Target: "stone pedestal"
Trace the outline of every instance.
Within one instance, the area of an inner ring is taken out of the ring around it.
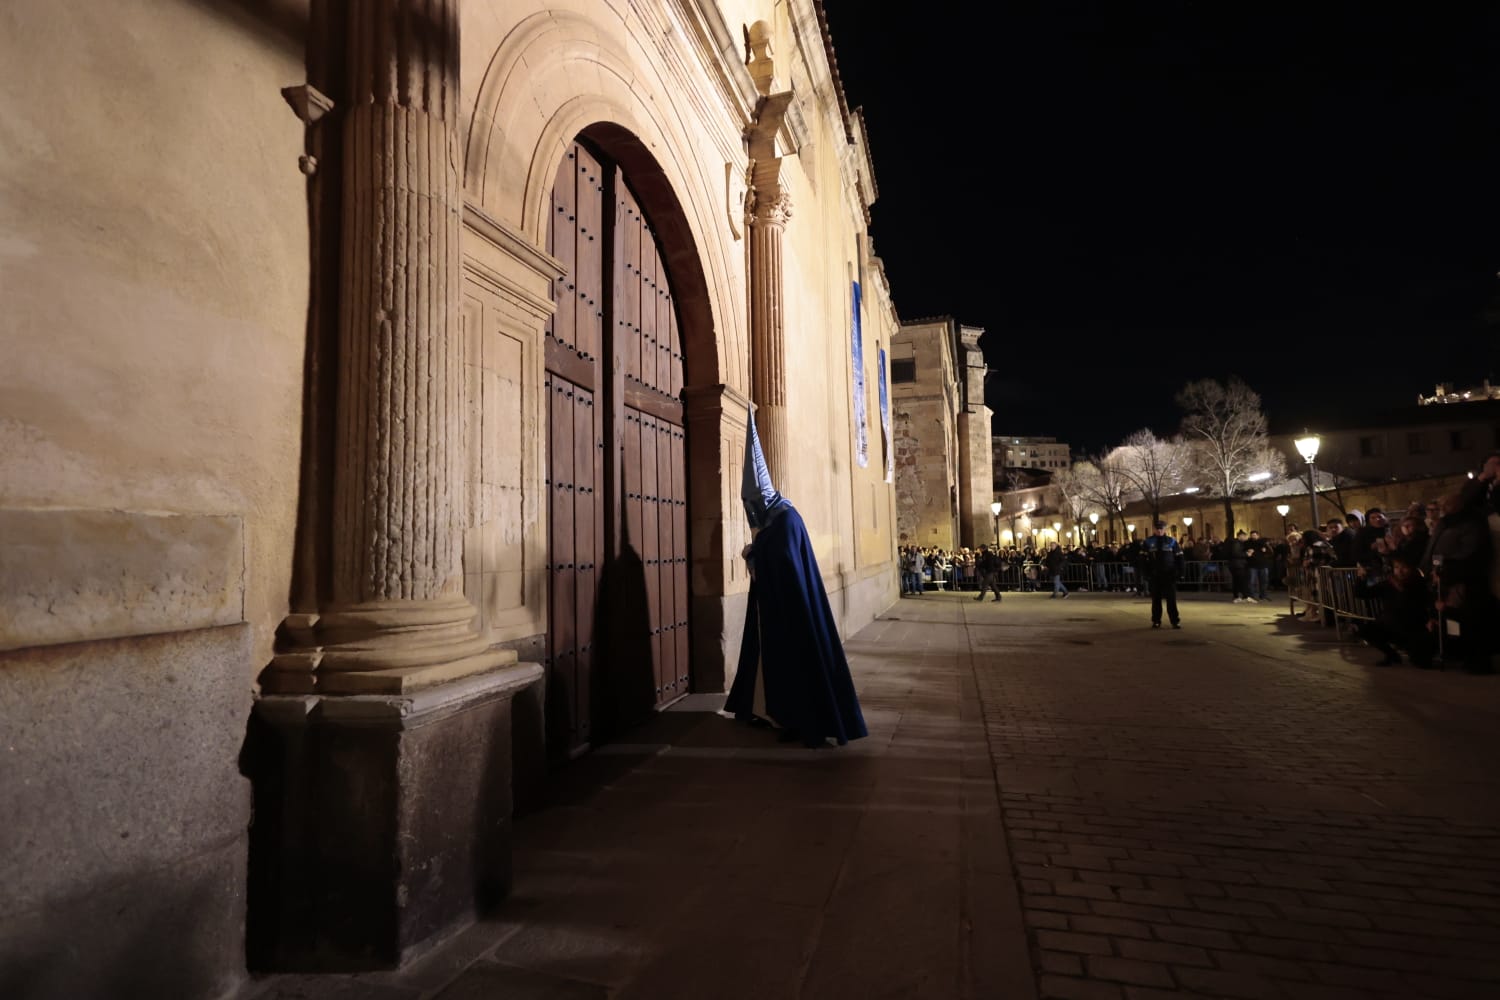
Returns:
[[[402,695],[322,696],[271,695],[256,702],[246,762],[254,773],[255,805],[251,834],[249,960],[252,969],[341,971],[398,967],[461,927],[507,893],[510,888],[513,744],[512,701],[520,694],[525,705],[542,679],[542,666],[524,663]],[[523,759],[538,750],[523,746]]]

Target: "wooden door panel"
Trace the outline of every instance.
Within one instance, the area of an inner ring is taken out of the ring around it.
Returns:
[[[547,323],[548,466],[549,604],[548,672],[550,724],[570,753],[594,740],[592,699],[649,676],[658,706],[689,692],[689,614],[685,448],[682,414],[682,353],[667,269],[649,222],[616,166],[575,141],[558,171],[547,228],[547,248],[568,272],[552,283],[556,310]],[[623,542],[641,560],[642,577],[625,586],[642,587],[631,629],[647,628],[649,640],[632,658],[653,663],[615,661],[596,642],[596,629],[613,627],[600,617],[600,585]],[[591,692],[596,673],[606,686]]]
[[[653,417],[638,414],[641,426],[641,478],[643,494],[642,519],[641,554],[645,569],[648,617],[653,655],[654,688],[659,701],[663,690],[661,644],[661,613],[659,511],[657,484],[658,472],[656,464],[657,442],[657,420]]]
[[[605,276],[602,269],[606,236],[603,221],[605,215],[603,169],[598,160],[577,144],[579,165],[577,197],[578,230],[575,274],[578,290],[575,344],[589,345],[595,349],[583,351],[595,358],[603,353],[596,348],[602,341],[601,325],[603,319]]]
[[[659,607],[657,615],[663,695],[670,697],[675,693],[677,668],[676,663],[674,574],[675,550],[672,483],[673,437],[675,428],[664,421],[656,421],[656,461],[658,542],[657,575],[659,582]]]
[[[674,427],[673,432],[672,452],[674,545],[673,549],[674,603],[674,636],[676,648],[677,694],[686,694],[689,690],[689,595],[688,591],[689,569],[687,528],[687,503],[685,457],[685,431],[680,427]]]
[[[565,269],[564,274],[553,281],[553,297],[557,308],[548,321],[548,331],[556,341],[572,349],[575,343],[575,327],[578,295],[576,281],[576,251],[577,229],[576,202],[578,148],[576,144],[565,159],[552,193],[553,210],[549,222],[549,250]]]
[[[618,338],[618,347],[627,383],[639,381],[641,372],[640,337],[641,288],[639,278],[641,265],[642,221],[634,201],[626,192],[621,198],[621,232],[620,237],[623,259],[620,264],[618,314],[615,326]]]
[[[550,537],[549,680],[550,723],[566,727],[568,746],[576,746],[579,740],[579,721],[576,710],[578,688],[576,618],[577,591],[574,571],[575,551],[573,488],[572,431],[574,416],[573,392],[569,383],[553,375],[548,381],[550,406],[549,479]]]
[[[594,624],[598,574],[596,568],[600,543],[597,521],[599,516],[596,486],[598,479],[596,412],[593,395],[582,389],[575,389],[571,450],[575,481],[573,495],[574,564],[572,568],[576,642],[574,711],[577,719],[577,744],[589,743],[592,738],[591,686],[594,658]]]

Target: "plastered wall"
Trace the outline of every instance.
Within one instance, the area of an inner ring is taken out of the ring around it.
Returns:
[[[9,0],[0,10],[0,334],[0,507],[95,509],[223,515],[244,523],[244,616],[254,627],[247,681],[269,657],[273,631],[286,609],[301,427],[300,403],[308,278],[305,182],[297,167],[303,128],[277,91],[304,78],[302,43],[252,29],[217,5],[158,0]],[[82,615],[65,639],[105,638]]]

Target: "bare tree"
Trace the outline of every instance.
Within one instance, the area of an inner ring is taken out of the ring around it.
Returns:
[[[1081,546],[1082,541],[1079,523],[1087,513],[1091,502],[1087,492],[1086,480],[1092,471],[1092,467],[1084,463],[1075,463],[1054,473],[1052,484],[1060,498],[1060,507],[1068,512],[1074,523],[1075,536]]]
[[[1197,477],[1206,497],[1223,501],[1227,539],[1235,536],[1233,500],[1249,495],[1259,482],[1277,482],[1286,476],[1285,458],[1271,446],[1260,396],[1239,378],[1231,376],[1225,384],[1211,378],[1189,382],[1175,397],[1185,413],[1181,432],[1192,447],[1191,474]]]
[[[1114,525],[1117,518],[1123,522],[1123,513],[1127,500],[1127,496],[1133,489],[1123,473],[1120,461],[1115,453],[1102,453],[1088,458],[1088,472],[1080,477],[1085,493],[1093,504],[1099,506],[1106,514],[1110,537],[1114,538]],[[1120,531],[1121,535],[1125,534],[1123,523]]]
[[[1160,519],[1161,501],[1162,497],[1176,491],[1190,465],[1190,449],[1180,438],[1164,439],[1158,438],[1148,429],[1142,429],[1131,434],[1120,447],[1111,454],[1111,459],[1117,462],[1120,474],[1142,497],[1150,506],[1153,521]]]

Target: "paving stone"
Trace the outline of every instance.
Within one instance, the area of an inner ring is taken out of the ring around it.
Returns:
[[[471,966],[435,996],[433,1000],[492,1000],[497,997],[504,997],[508,1000],[607,1000],[608,991],[602,986],[488,962],[480,962]]]

